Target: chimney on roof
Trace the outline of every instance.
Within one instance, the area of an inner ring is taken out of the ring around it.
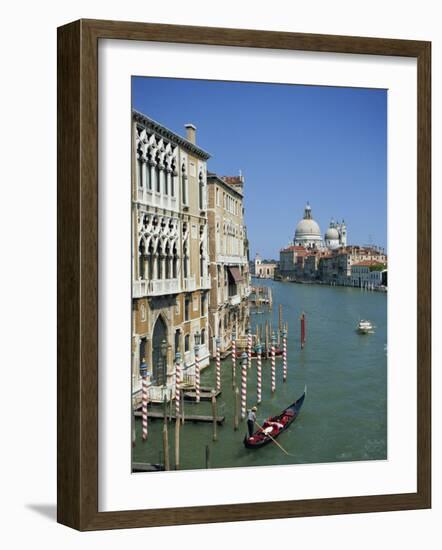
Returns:
[[[196,126],[190,123],[189,123],[185,125],[186,131],[186,139],[193,144],[197,143],[196,142]]]

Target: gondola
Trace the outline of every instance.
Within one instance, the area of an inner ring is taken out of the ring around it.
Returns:
[[[251,437],[245,436],[244,441],[245,448],[259,448],[271,442],[273,437],[274,440],[291,425],[295,421],[298,416],[306,395],[307,388],[305,387],[303,394],[292,404],[285,409],[278,415],[270,417],[262,424],[261,428],[254,432]]]

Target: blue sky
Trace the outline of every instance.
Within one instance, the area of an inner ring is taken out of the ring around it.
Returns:
[[[305,203],[309,201],[315,218],[324,234],[332,217],[346,220],[349,244],[375,244],[387,248],[387,90],[290,85],[134,77],[132,81],[132,99],[134,107],[179,134],[185,135],[184,125],[189,122],[197,126],[197,144],[212,154],[207,169],[220,175],[237,175],[241,169],[245,179],[245,208],[251,256],[258,252],[265,258],[279,258],[279,248],[286,246],[293,237],[296,224],[302,217]]]

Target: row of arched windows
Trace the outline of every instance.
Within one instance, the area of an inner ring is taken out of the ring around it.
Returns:
[[[151,241],[147,250],[143,239],[139,245],[139,277],[144,280],[151,280],[174,279],[178,277],[179,262],[179,258],[176,246],[171,246],[168,242],[164,245],[160,243],[155,251]]]

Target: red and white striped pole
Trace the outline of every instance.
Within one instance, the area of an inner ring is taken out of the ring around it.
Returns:
[[[287,331],[284,329],[282,332],[282,336],[283,352],[282,350],[283,356],[283,382],[286,382],[287,378]]]
[[[179,419],[180,415],[180,389],[182,381],[181,355],[180,352],[176,352],[175,357],[175,404],[176,418]]]
[[[217,337],[216,340],[216,390],[218,393],[221,389],[221,364],[220,349],[221,341],[219,337]]]
[[[147,439],[148,435],[148,418],[147,414],[148,396],[148,388],[147,375],[142,376],[142,439],[144,443]]]
[[[241,394],[241,417],[243,420],[246,416],[247,398],[247,371],[248,357],[246,352],[243,352],[242,357],[242,363]]]
[[[247,330],[247,348],[248,364],[248,368],[250,368],[252,364],[252,338],[251,327],[249,326]]]
[[[258,342],[256,347],[257,359],[257,404],[261,403],[262,389],[262,358],[261,360],[262,347],[260,343]]]
[[[196,402],[199,403],[200,401],[200,374],[199,353],[199,344],[197,344],[194,351],[195,355],[195,386]]]
[[[276,389],[276,367],[275,354],[275,350],[276,338],[275,333],[272,334],[271,347],[271,392],[274,393]]]
[[[234,389],[236,382],[236,334],[235,330],[232,334],[232,386]]]

